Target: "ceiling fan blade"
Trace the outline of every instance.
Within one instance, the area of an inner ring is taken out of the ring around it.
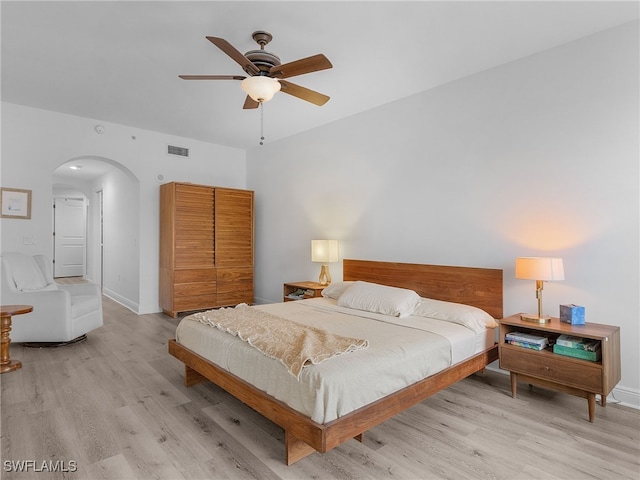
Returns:
[[[297,85],[285,80],[279,80],[281,85],[281,91],[319,106],[324,105],[330,98],[330,97],[310,89]]]
[[[286,78],[322,70],[332,68],[331,62],[322,54],[318,54],[305,58],[284,64],[273,66],[270,70],[269,76],[276,78]]]
[[[228,42],[222,38],[207,36],[207,39],[219,48],[242,67],[244,71],[251,75],[254,75],[260,72],[259,68],[254,64],[243,54]]]
[[[242,80],[247,78],[243,76],[231,75],[179,75],[179,78],[187,80]]]
[[[247,94],[243,107],[243,109],[253,109],[258,108],[259,104],[260,103],[254,100],[248,95]]]

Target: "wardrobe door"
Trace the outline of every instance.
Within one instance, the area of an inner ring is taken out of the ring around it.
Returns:
[[[175,269],[192,269],[215,268],[214,236],[215,225],[214,206],[214,190],[210,187],[186,184],[176,184],[175,205],[176,212],[175,221]]]
[[[254,288],[253,284],[254,268],[254,195],[252,191],[222,188],[215,188],[215,262],[217,273],[217,299],[218,305],[235,305],[239,303],[254,303]]]

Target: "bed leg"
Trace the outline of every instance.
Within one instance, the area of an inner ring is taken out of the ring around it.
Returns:
[[[356,440],[362,443],[364,442],[364,432],[354,437],[352,437]]]
[[[187,388],[208,379],[195,370],[190,367],[185,365],[184,383]]]
[[[316,450],[287,431],[285,429],[285,446],[286,464],[289,466],[301,459],[306,457],[311,454],[316,452]]]

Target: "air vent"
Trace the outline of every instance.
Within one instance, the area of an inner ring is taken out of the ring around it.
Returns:
[[[173,155],[175,155],[185,157],[189,157],[189,149],[187,148],[169,145],[168,146],[168,154]]]

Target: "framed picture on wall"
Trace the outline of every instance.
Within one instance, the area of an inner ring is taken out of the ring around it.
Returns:
[[[0,217],[4,218],[31,219],[31,190],[0,187]]]

